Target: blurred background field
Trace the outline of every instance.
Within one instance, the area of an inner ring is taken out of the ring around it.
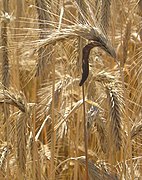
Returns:
[[[84,116],[83,103],[85,103],[86,107],[85,117],[87,122],[88,142],[88,168],[90,180],[115,180],[120,179],[127,180],[142,179],[142,70],[142,0],[136,0],[51,0],[0,0],[0,65],[1,69],[0,74],[0,180],[6,179],[27,180],[37,179],[38,180],[50,179],[54,180],[84,180],[86,175],[85,164],[84,127]],[[89,37],[94,35],[91,30],[94,28],[99,32],[115,50],[117,59],[113,59],[104,51],[100,48],[93,48],[90,53],[89,60],[89,76],[84,84],[85,102],[83,102],[82,89],[79,85],[82,74],[82,50],[84,46],[90,42]]]

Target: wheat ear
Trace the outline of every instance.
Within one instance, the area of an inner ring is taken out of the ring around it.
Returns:
[[[2,148],[0,156],[0,171],[2,171],[5,175],[5,170],[6,160],[8,153],[10,153],[11,146],[10,148],[10,146],[8,147],[9,146],[6,146],[2,147]]]
[[[109,27],[110,13],[111,15],[110,10],[111,0],[104,0],[102,1],[101,16],[101,25],[103,28],[103,29],[107,35],[107,32]]]
[[[117,150],[120,150],[122,141],[121,132],[121,118],[120,107],[120,103],[118,97],[118,93],[117,95],[116,91],[109,87],[109,89],[107,86],[106,90],[109,101],[109,105],[110,113],[111,120],[110,125],[111,129],[111,133],[113,140],[113,141],[115,145]]]
[[[23,179],[26,173],[26,146],[27,142],[26,135],[27,117],[28,119],[27,113],[25,113],[21,112],[19,115],[18,119],[17,120],[17,161],[19,174],[21,177]]]
[[[10,90],[0,90],[0,103],[4,103],[12,105],[16,107],[23,112],[26,112],[26,103],[24,95],[20,92],[21,93],[16,92],[16,94],[14,91],[14,93]]]
[[[92,163],[94,162],[88,161],[88,165],[89,173],[90,180],[117,180],[119,179],[117,174],[116,174],[112,172],[104,166],[105,167],[101,166],[103,165],[99,166]],[[81,157],[77,159],[81,165],[82,164],[84,167],[85,163],[85,158]]]
[[[139,124],[134,125],[131,131],[131,137],[132,139],[136,137],[140,134],[142,133],[142,124],[139,123]]]

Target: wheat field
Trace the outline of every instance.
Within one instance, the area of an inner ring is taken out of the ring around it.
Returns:
[[[0,0],[0,65],[1,69],[0,74],[0,180],[83,180],[142,180],[142,63],[142,0],[39,0]]]

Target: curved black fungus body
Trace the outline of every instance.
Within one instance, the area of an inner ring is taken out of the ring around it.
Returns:
[[[113,48],[105,38],[101,37],[97,38],[96,37],[95,41],[92,42],[86,45],[83,49],[82,64],[82,70],[83,70],[82,74],[82,78],[79,84],[79,86],[82,86],[86,80],[89,74],[89,57],[91,49],[95,47],[99,47],[106,52],[111,56],[114,58],[116,58],[116,54],[114,49]]]
[[[82,66],[82,70],[83,70],[82,74],[82,78],[79,84],[79,86],[82,86],[83,84],[86,80],[89,74],[89,57],[91,49],[94,47],[93,43],[91,43],[87,45],[83,48]]]

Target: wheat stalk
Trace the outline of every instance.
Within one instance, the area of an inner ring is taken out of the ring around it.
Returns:
[[[131,33],[131,20],[127,20],[129,21],[127,22],[124,36],[123,41],[123,59],[121,61],[121,65],[123,68],[125,64],[127,59],[128,53],[129,44]]]
[[[41,171],[40,160],[37,144],[37,142],[33,140],[33,137],[31,137],[30,142],[30,149],[32,162],[32,166],[33,174],[32,172],[33,176],[33,179],[40,180],[41,180]]]
[[[1,23],[1,37],[2,53],[2,77],[3,91],[7,88],[9,87],[9,77],[10,79],[9,67],[8,46],[8,26],[9,18],[8,20],[9,6],[9,0],[4,0],[2,1],[3,5],[3,19]],[[5,138],[7,142],[7,146],[9,146],[9,134],[8,136],[9,128],[9,124],[8,120],[9,114],[9,107],[5,102],[5,100],[4,101],[3,107],[4,117],[4,122],[2,123],[6,123],[5,134]],[[9,158],[7,154],[7,167],[6,174],[8,178],[9,176]],[[5,95],[4,98],[5,99]]]
[[[11,67],[10,69],[11,75],[11,84],[13,84],[14,82],[15,87],[19,90],[21,89],[20,84],[20,59],[22,58],[19,58],[20,54],[20,52],[18,48],[18,43],[14,49],[13,48],[13,53],[14,55],[12,59],[10,59],[10,63]],[[21,41],[24,39],[22,38],[19,39],[18,34],[22,33],[21,32],[21,26],[20,17],[23,17],[24,15],[24,2],[25,4],[24,0],[18,1],[19,0],[15,0],[16,5],[15,8],[15,16],[17,17],[12,17],[11,15],[11,21],[12,23],[12,18],[15,18],[16,20],[14,24],[14,39],[17,41]],[[8,48],[11,49],[11,48],[12,47]]]
[[[40,39],[44,39],[46,35],[46,33],[44,33],[49,31],[48,28],[48,23],[43,23],[43,21],[50,21],[49,14],[47,12],[47,8],[46,1],[44,0],[36,0],[35,3],[37,8],[38,18],[39,23],[38,23],[40,31],[39,37]],[[43,46],[39,48],[38,53],[39,59],[38,59],[36,75],[41,76],[44,72],[45,67],[46,69],[46,64],[48,52],[52,51],[50,47]]]

